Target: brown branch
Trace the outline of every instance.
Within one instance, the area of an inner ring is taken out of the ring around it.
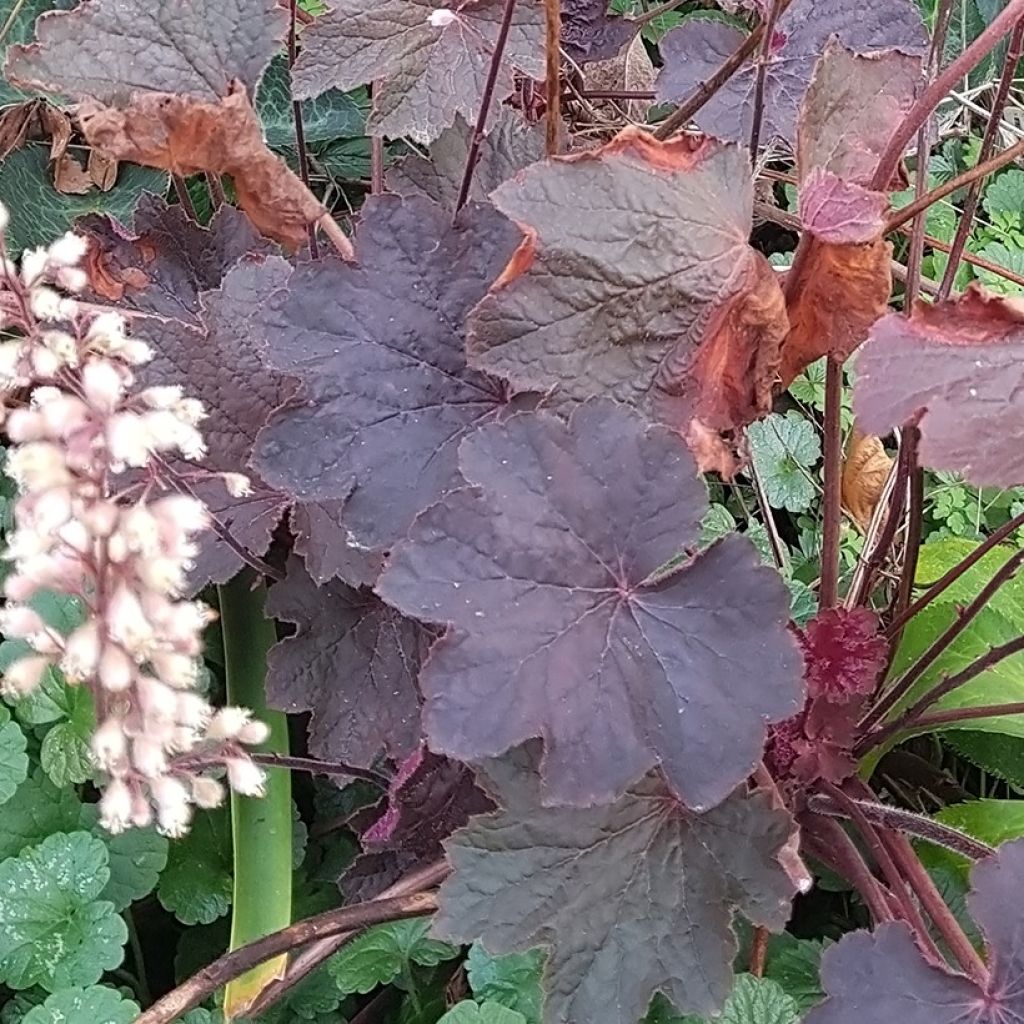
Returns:
[[[304,125],[301,100],[292,99],[292,108],[293,120],[299,175],[307,190],[310,191],[309,161],[306,149]],[[289,0],[289,28],[287,50],[289,69],[294,65],[297,54],[297,36],[298,0]],[[315,224],[308,224],[307,228],[308,244],[311,257],[315,260],[320,256]]]
[[[841,412],[842,382],[842,361],[830,355],[827,359],[826,369],[823,446],[824,452],[823,482],[824,486],[822,539],[821,546],[821,570],[819,590],[819,609],[834,608],[838,601],[840,534],[842,523],[841,494],[842,461]]]
[[[298,922],[220,957],[159,1000],[137,1018],[136,1024],[168,1024],[195,1007],[223,986],[266,960],[318,940],[385,922],[427,915],[437,910],[437,899],[434,893],[420,893],[377,900],[332,910]]]
[[[546,32],[545,47],[546,69],[546,135],[545,152],[548,157],[557,155],[560,151],[561,101],[561,0],[545,0],[545,18]]]
[[[750,157],[752,165],[756,165],[763,118],[765,85],[768,65],[770,61],[773,36],[782,5],[779,0],[768,0],[770,4],[757,63],[755,83],[752,123],[749,141]]]

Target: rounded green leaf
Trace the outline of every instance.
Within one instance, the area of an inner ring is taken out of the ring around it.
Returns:
[[[51,992],[71,986],[88,986],[121,963],[128,930],[111,903],[98,898],[109,880],[108,853],[102,842],[84,832],[55,834],[0,865],[0,980],[15,990],[38,985]]]
[[[134,1002],[124,998],[116,990],[101,986],[92,986],[88,988],[73,988],[63,989],[47,997],[42,1005],[32,1008],[22,1019],[21,1024],[131,1024],[139,1014],[139,1006]]]
[[[27,746],[26,737],[17,723],[11,720],[10,712],[0,705],[0,804],[4,804],[13,797],[18,787],[27,777],[29,762],[26,752]]]
[[[166,867],[161,874],[157,892],[160,903],[186,925],[208,924],[227,913],[232,900],[232,857],[230,825],[226,809],[220,808],[197,816],[188,835],[170,846]]]
[[[438,1020],[438,1024],[527,1024],[523,1015],[496,1002],[477,1003],[471,1000],[464,1000],[454,1006]]]
[[[529,1024],[539,1024],[541,1013],[541,974],[545,958],[543,950],[539,948],[525,952],[496,956],[490,953],[477,941],[471,946],[467,957],[466,968],[472,994],[479,1000],[497,1003],[519,1012]]]
[[[800,414],[782,415],[773,413],[764,419],[752,424],[747,430],[754,465],[760,476],[769,502],[773,507],[798,512],[806,510],[814,501],[816,490],[813,476],[810,470],[821,457],[821,446],[814,426]]]
[[[79,826],[80,804],[73,790],[56,788],[40,769],[36,770],[22,782],[0,812],[0,861],[18,856],[24,849],[36,845],[53,833],[75,831]]]

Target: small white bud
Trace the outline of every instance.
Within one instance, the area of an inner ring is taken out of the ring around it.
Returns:
[[[114,779],[108,785],[99,803],[101,824],[109,831],[114,834],[122,833],[133,821],[133,802],[131,793],[127,785],[121,779]]]
[[[244,725],[238,732],[237,737],[240,742],[247,745],[255,745],[260,744],[266,741],[270,734],[270,727],[265,723],[258,720],[252,720]]]
[[[110,361],[94,358],[82,369],[82,383],[86,398],[94,408],[104,413],[112,413],[122,399],[124,392],[124,382],[116,367]]]
[[[226,764],[229,785],[236,792],[244,796],[259,797],[265,795],[266,780],[265,773],[253,762],[245,758],[228,758]]]
[[[457,15],[453,11],[443,8],[439,8],[432,11],[428,18],[429,24],[435,28],[444,29],[448,27],[457,20]]]
[[[2,686],[4,691],[16,697],[22,697],[32,692],[38,686],[51,663],[49,658],[41,655],[33,655],[20,658],[7,668],[3,677]]]
[[[230,495],[237,498],[249,496],[252,492],[252,488],[250,480],[247,476],[237,473],[223,473],[221,476]]]
[[[84,237],[69,231],[50,245],[48,251],[49,260],[56,265],[63,267],[75,267],[84,257],[88,249],[88,243]]]
[[[127,743],[124,730],[124,723],[119,717],[109,717],[95,731],[91,740],[91,747],[94,758],[98,766],[105,771],[111,771],[120,766],[127,753]]]
[[[251,720],[251,712],[243,708],[231,706],[218,709],[211,720],[207,729],[206,738],[213,741],[235,740],[240,732]]]
[[[190,781],[193,799],[196,805],[204,809],[211,809],[220,806],[223,801],[225,794],[224,788],[219,781],[205,776],[195,776]]]

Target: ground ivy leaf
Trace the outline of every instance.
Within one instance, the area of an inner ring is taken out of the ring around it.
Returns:
[[[793,820],[763,795],[737,792],[709,812],[697,816],[686,810],[653,773],[612,804],[583,809],[549,808],[542,806],[539,780],[532,768],[537,754],[524,749],[485,766],[487,783],[503,810],[476,818],[445,845],[454,874],[442,885],[435,933],[451,941],[479,939],[494,952],[516,951],[540,943],[550,947],[544,975],[544,1022],[630,1024],[642,1018],[655,992],[661,992],[685,1012],[708,1014],[717,1011],[729,993],[736,942],[730,926],[735,907],[756,923],[780,931],[789,916],[793,885],[779,860],[794,834]]]
[[[991,218],[1002,214],[1014,218],[1020,218],[1022,209],[1024,209],[1024,171],[1012,168],[1003,172],[989,182],[985,190],[982,202],[985,210]]]
[[[167,174],[130,164],[120,167],[117,181],[112,189],[106,192],[95,189],[81,195],[60,194],[53,186],[48,167],[48,148],[31,144],[8,155],[0,164],[0,192],[11,216],[5,233],[8,255],[18,256],[24,249],[48,243],[71,228],[78,219],[93,214],[108,214],[120,221],[130,222],[133,211],[146,193],[162,194],[167,188]]]
[[[340,137],[365,135],[369,104],[366,90],[361,88],[350,92],[330,90],[313,99],[304,101],[301,106],[304,137],[307,144],[333,141]],[[291,78],[286,54],[278,54],[271,62],[261,81],[256,95],[255,108],[260,118],[267,144],[273,148],[289,148],[295,146],[295,132]]]
[[[671,784],[690,806],[710,806],[725,798],[760,758],[766,723],[795,712],[800,700],[800,660],[788,630],[788,592],[774,571],[759,566],[755,548],[738,535],[729,536],[658,577],[665,564],[696,545],[708,499],[692,459],[678,436],[605,399],[578,406],[568,426],[548,414],[525,413],[471,435],[460,449],[463,474],[477,487],[454,491],[418,518],[407,541],[396,547],[377,587],[383,598],[409,614],[455,627],[436,645],[421,674],[426,732],[434,749],[468,762],[501,753],[533,736],[545,739],[545,800],[582,805],[612,798],[655,764],[661,764]]]
[[[272,617],[297,624],[297,633],[274,646],[269,657],[268,696],[272,705],[288,712],[314,711],[310,727],[310,749],[316,756],[369,767],[384,752],[397,757],[405,757],[418,748],[421,732],[416,673],[434,635],[428,629],[396,612],[368,591],[357,591],[338,580],[317,588],[297,557],[289,560],[286,578],[271,587],[267,608]]]
[[[504,7],[504,0],[463,0],[438,5],[432,0],[335,0],[329,12],[319,17],[303,32],[302,49],[293,71],[294,94],[301,99],[316,96],[333,87],[346,90],[375,81],[370,133],[391,137],[409,136],[424,144],[433,140],[461,114],[467,121],[476,119]],[[513,92],[513,67],[538,77],[543,72],[543,17],[540,5],[530,0],[516,5],[497,83],[496,99]],[[451,16],[444,20],[430,17],[438,6]]]
[[[841,43],[859,53],[895,48],[907,54],[924,55],[928,49],[928,38],[917,4],[910,0],[872,0],[855,8],[842,0],[796,0],[778,21],[765,75],[762,140],[766,142],[775,137],[794,143],[798,109],[818,58],[831,36],[836,35]],[[659,101],[679,101],[690,96],[743,43],[743,32],[719,21],[690,18],[664,36],[660,46],[665,65],[656,83]],[[704,130],[722,139],[743,140],[750,138],[757,72],[753,61],[748,62],[694,116]]]
[[[716,1024],[798,1024],[801,1012],[795,1001],[774,981],[745,974],[737,977],[720,1015],[714,1018]],[[690,1015],[682,1016],[674,1013],[667,1001],[656,999],[654,1006],[643,1024],[705,1024],[705,1018]]]
[[[799,414],[783,415],[773,413],[764,419],[750,425],[748,434],[753,462],[761,478],[769,503],[773,507],[800,513],[811,506],[816,495],[815,478],[810,471],[821,457],[821,445],[813,425]]]
[[[0,861],[15,857],[28,847],[36,845],[52,833],[75,831],[79,826],[81,806],[73,789],[55,787],[42,770],[38,768],[17,787],[14,794],[3,806],[2,816],[3,826],[0,830]]]
[[[1019,896],[1024,880],[1024,839],[1002,845],[995,854],[976,863],[971,874],[973,888],[967,899],[968,909],[984,934],[989,957],[990,976],[984,989],[967,977],[932,965],[923,960],[907,926],[902,923],[885,924],[872,932],[851,932],[825,953],[822,962],[822,981],[829,998],[807,1015],[805,1024],[852,1024],[864,1021],[900,1021],[906,1024],[954,1024],[969,1020],[975,1024],[999,1024],[1024,1018],[1024,990],[1019,983],[1024,969],[1024,954],[1017,915],[1006,911],[1019,905]]]
[[[525,1018],[526,1024],[540,1024],[542,999],[541,978],[545,957],[543,949],[531,949],[524,953],[512,953],[500,956],[491,955],[480,942],[473,942],[467,955],[466,970],[472,993],[478,1000],[497,1003],[515,1010]]]
[[[474,127],[460,116],[452,127],[446,129],[430,147],[428,157],[412,154],[387,172],[386,179],[388,189],[401,195],[424,195],[452,210],[459,194]],[[513,108],[504,105],[497,115],[497,119],[481,144],[469,195],[470,200],[485,201],[492,191],[527,166],[544,157],[544,136],[539,125],[527,123]]]
[[[350,994],[366,994],[379,985],[389,984],[408,972],[411,965],[434,966],[458,955],[458,948],[429,937],[430,921],[426,919],[411,919],[379,925],[370,929],[345,947],[328,962],[328,970],[341,991]]]
[[[458,442],[479,425],[495,419],[509,408],[504,385],[465,365],[463,326],[467,314],[512,258],[521,239],[520,230],[490,207],[470,203],[453,228],[449,212],[423,198],[380,197],[365,204],[356,241],[359,266],[329,259],[297,266],[280,298],[269,306],[263,329],[273,367],[301,378],[306,387],[301,399],[278,413],[260,435],[254,463],[266,480],[303,500],[348,499],[343,513],[348,530],[366,547],[387,547],[404,535],[416,514],[460,481],[457,466]]]
[[[232,897],[232,856],[229,818],[225,808],[197,814],[188,835],[170,845],[166,867],[161,874],[157,890],[160,903],[186,925],[209,924],[228,912]]]
[[[12,720],[10,712],[0,705],[0,804],[5,804],[14,796],[19,785],[27,778],[29,766],[26,737],[17,722]]]
[[[1021,384],[1024,362],[1024,312],[1008,300],[991,296],[974,284],[962,297],[936,304],[917,304],[911,317],[887,315],[876,323],[858,360],[853,403],[862,431],[880,436],[920,413],[920,456],[922,464],[932,468],[958,472],[975,485],[1007,487],[1024,483],[1024,450],[1005,429],[1005,422],[1024,394]]]
[[[496,1002],[487,1002],[479,1003],[472,1000],[463,1000],[455,1005],[439,1019],[438,1024],[527,1024],[523,1015]]]
[[[609,14],[609,0],[562,0],[562,45],[573,60],[583,62],[608,60],[618,55],[635,35],[636,27],[627,19]]]
[[[10,987],[19,990],[37,984],[51,992],[70,986],[88,986],[121,963],[128,930],[110,902],[98,899],[109,878],[107,847],[87,833],[55,833],[17,856],[0,863],[0,979]]]
[[[631,128],[597,151],[533,165],[492,194],[496,205],[516,222],[531,226],[532,259],[520,258],[470,317],[469,362],[527,389],[557,389],[555,398],[568,403],[603,394],[633,404],[685,432],[702,466],[730,473],[736,467],[716,434],[745,424],[769,411],[780,346],[788,325],[779,284],[767,261],[748,245],[753,197],[747,157],[738,147],[711,140],[659,143]],[[642,247],[632,243],[638,236],[648,240]]]
[[[52,15],[37,22],[35,43],[11,47],[5,69],[6,78],[19,85],[78,96],[89,96],[105,103],[122,103],[137,91],[176,93],[208,100],[223,98],[236,78],[253,90],[269,60],[279,48],[287,33],[288,14],[273,0],[185,0],[172,8],[139,0],[92,0],[67,13]]]
[[[167,865],[169,842],[152,827],[136,828],[115,835],[102,828],[98,822],[98,807],[94,803],[82,806],[80,827],[89,830],[107,846],[110,877],[101,894],[102,898],[111,902],[120,913],[134,902],[148,895],[156,887],[160,874]]]
[[[103,986],[91,986],[87,988],[65,988],[48,996],[42,1004],[31,1009],[21,1020],[21,1024],[133,1024],[140,1011],[138,1004],[124,997],[116,990]]]

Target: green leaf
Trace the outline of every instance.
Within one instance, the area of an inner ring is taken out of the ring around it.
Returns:
[[[229,818],[225,807],[196,815],[188,835],[170,845],[166,867],[160,877],[157,893],[160,903],[183,923],[189,925],[210,923],[228,912],[232,897],[232,854]]]
[[[808,405],[819,411],[824,411],[826,368],[826,359],[822,358],[809,365],[790,385],[789,392],[796,400]]]
[[[304,100],[301,105],[305,140],[307,144],[330,142],[340,138],[365,136],[369,102],[366,89],[362,87],[347,93],[334,88],[313,99]],[[295,147],[295,138],[290,75],[286,56],[281,54],[275,57],[265,72],[257,91],[256,110],[262,122],[267,143],[272,148]]]
[[[50,992],[69,987],[93,985],[104,973],[120,965],[128,932],[112,903],[98,898],[109,880],[108,855],[104,844],[88,833],[57,833],[0,865],[0,981],[17,990],[38,984]]]
[[[426,919],[412,919],[383,924],[371,929],[344,948],[328,962],[329,971],[341,991],[348,994],[366,994],[379,985],[388,984],[408,973],[412,965],[433,966],[458,955],[458,947],[427,937],[431,922]]]
[[[1012,168],[1001,173],[986,186],[983,201],[983,207],[990,217],[1004,214],[1019,218],[1024,210],[1024,171]]]
[[[943,732],[942,740],[960,755],[987,773],[1005,781],[1017,789],[1024,790],[1024,740],[1018,737],[960,729]]]
[[[119,912],[126,909],[131,903],[148,895],[156,886],[160,875],[167,863],[169,842],[152,827],[130,829],[114,836],[100,825],[98,807],[92,803],[81,808],[80,827],[89,831],[106,845],[108,850],[110,878],[100,897],[111,902]]]
[[[935,815],[936,820],[965,832],[971,836],[994,847],[1011,840],[1024,836],[1024,802],[1015,800],[983,799],[963,802],[945,807]]]
[[[4,804],[13,797],[19,785],[27,778],[29,765],[26,737],[17,723],[12,721],[10,712],[0,705],[0,804]]]
[[[541,978],[545,957],[543,949],[533,949],[523,953],[515,953],[493,957],[478,941],[471,946],[467,956],[466,969],[472,994],[480,1000],[498,1003],[520,1013],[528,1024],[540,1024],[542,999]]]
[[[74,832],[79,826],[81,805],[73,790],[56,788],[40,769],[36,770],[22,782],[0,812],[0,861],[19,856],[22,851],[43,841],[47,836],[57,832]]]
[[[19,255],[24,249],[50,242],[71,228],[76,220],[89,214],[109,214],[121,222],[130,224],[135,208],[145,192],[164,194],[168,179],[166,173],[132,164],[121,164],[117,181],[110,191],[102,192],[97,189],[83,195],[63,195],[54,189],[48,163],[48,150],[42,146],[30,145],[9,155],[0,164],[0,193],[11,215],[5,238],[10,255]]]
[[[1009,641],[1020,635],[1020,629],[990,607],[985,607],[964,631],[928,668],[895,710],[902,710],[945,677],[960,671],[988,652],[992,647]],[[931,710],[955,710],[1024,700],[1024,653],[1003,660],[936,702]],[[896,678],[909,668],[955,620],[958,614],[957,606],[949,604],[934,604],[926,607],[906,625],[892,668],[892,678]],[[1024,737],[1024,714],[970,720],[970,729]],[[957,729],[962,723],[951,723],[938,729]]]
[[[7,51],[11,45],[31,42],[34,34],[34,24],[39,15],[50,10],[67,10],[75,5],[75,0],[0,0],[0,26],[3,26],[2,44],[0,44],[0,67],[5,62]],[[38,92],[24,91],[9,83],[4,76],[0,76],[0,108],[39,96]]]
[[[439,1019],[438,1024],[527,1024],[523,1015],[496,1002],[477,1003],[471,1000],[464,1000],[454,1006]]]
[[[984,246],[979,254],[989,261],[1012,272],[1019,277],[1024,275],[1024,249],[1008,246],[1001,242],[992,242]],[[1022,290],[1019,285],[997,274],[979,267],[975,267],[975,272],[979,280],[991,290],[1002,295],[1020,295]]]
[[[43,739],[40,752],[40,764],[52,781],[59,787],[85,782],[92,777],[94,768],[89,741],[96,727],[94,707],[90,693],[83,687],[65,686],[65,692],[69,700],[66,720],[53,725]]]
[[[724,505],[718,504],[711,504],[701,523],[700,545],[707,545],[735,530],[737,525],[734,517]]]
[[[788,996],[793,999],[802,1013],[824,999],[820,978],[821,959],[825,946],[823,942],[796,938],[787,933],[777,936],[770,936],[765,971],[765,977],[779,985]]]
[[[742,973],[735,980],[733,988],[720,1016],[715,1019],[715,1024],[797,1024],[801,1015],[797,1004],[776,982]],[[646,1024],[702,1024],[702,1018],[694,1016],[679,1016],[672,1011],[668,1002],[657,996],[646,1019]]]
[[[761,478],[768,501],[773,507],[798,512],[807,509],[814,501],[815,487],[808,471],[821,457],[820,441],[812,424],[799,414],[782,415],[774,413],[747,428],[753,462]]]
[[[92,986],[88,988],[71,988],[63,989],[47,997],[43,1004],[32,1009],[22,1018],[21,1024],[132,1024],[140,1012],[139,1006],[134,1002],[125,998],[116,990],[102,986]]]

